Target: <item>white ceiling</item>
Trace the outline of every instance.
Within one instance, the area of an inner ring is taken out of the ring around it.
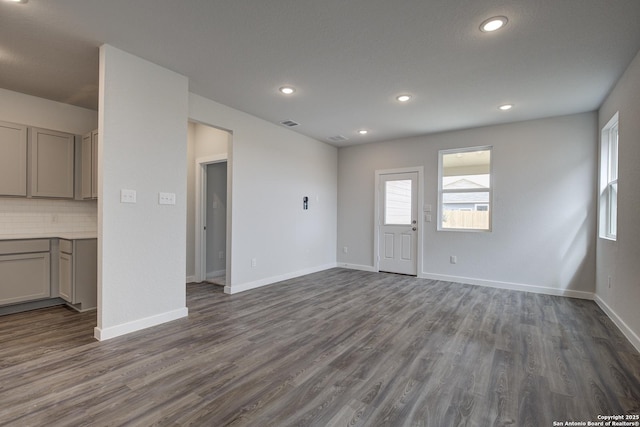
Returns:
[[[274,123],[289,119],[300,123],[294,131],[322,140],[341,134],[349,139],[337,146],[595,110],[640,48],[640,0],[181,0],[30,0],[25,5],[0,0],[0,87],[97,110],[98,48],[104,42],[189,77],[190,91]],[[510,20],[504,29],[495,33],[479,32],[480,22],[493,15],[504,15]],[[288,98],[277,92],[285,84],[295,85],[297,92]],[[393,98],[402,92],[414,95],[410,103],[400,104]],[[508,102],[516,105],[510,112],[498,111],[497,106]],[[370,132],[364,136],[356,134],[362,127]]]

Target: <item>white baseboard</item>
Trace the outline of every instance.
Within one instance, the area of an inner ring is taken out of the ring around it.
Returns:
[[[172,311],[136,320],[122,324],[105,328],[94,328],[94,336],[97,340],[102,341],[154,326],[188,316],[188,310],[186,306]]]
[[[529,292],[543,294],[576,298],[590,300],[594,300],[594,293],[590,292],[572,290],[515,283],[496,281],[463,277],[435,274],[427,273],[422,273],[418,277],[428,279],[445,281],[496,288],[510,290]]]
[[[614,310],[609,307],[601,297],[596,294],[595,297],[595,302],[605,313],[614,323],[631,343],[635,348],[640,353],[640,338],[617,314]]]
[[[196,282],[196,280],[195,275],[191,275],[193,276],[187,276],[186,279],[186,283],[192,283]]]
[[[228,294],[234,294],[257,288],[290,279],[334,268],[338,265],[334,263],[333,263],[323,265],[280,275],[262,279],[256,281],[233,285],[232,286],[226,285],[224,288],[224,292]]]
[[[376,267],[371,266],[355,264],[345,263],[337,263],[338,267],[356,270],[371,272],[377,272],[379,271],[374,268]]]

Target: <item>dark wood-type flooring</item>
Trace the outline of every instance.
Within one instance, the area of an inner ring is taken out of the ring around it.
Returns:
[[[59,307],[0,317],[0,424],[15,426],[138,426],[161,425],[228,426],[552,426],[553,421],[596,421],[598,415],[640,414],[640,355],[594,302],[412,278],[398,275],[334,269],[235,295],[224,295],[219,287],[207,283],[187,285],[189,317],[104,342],[92,339],[96,313],[81,314]]]

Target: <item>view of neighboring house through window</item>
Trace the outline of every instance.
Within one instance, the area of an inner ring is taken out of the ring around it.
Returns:
[[[616,113],[603,129],[601,134],[600,179],[600,198],[599,221],[600,237],[615,240],[617,235],[617,204],[618,182],[618,113]]]
[[[474,230],[489,231],[491,227],[491,196],[492,192],[491,183],[491,147],[476,147],[452,150],[442,150],[439,154],[439,230]]]

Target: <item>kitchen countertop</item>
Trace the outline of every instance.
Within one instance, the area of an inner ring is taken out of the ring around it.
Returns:
[[[51,232],[49,233],[38,233],[6,234],[0,234],[0,240],[15,240],[38,239],[43,239],[58,238],[70,240],[97,239],[97,232]]]

